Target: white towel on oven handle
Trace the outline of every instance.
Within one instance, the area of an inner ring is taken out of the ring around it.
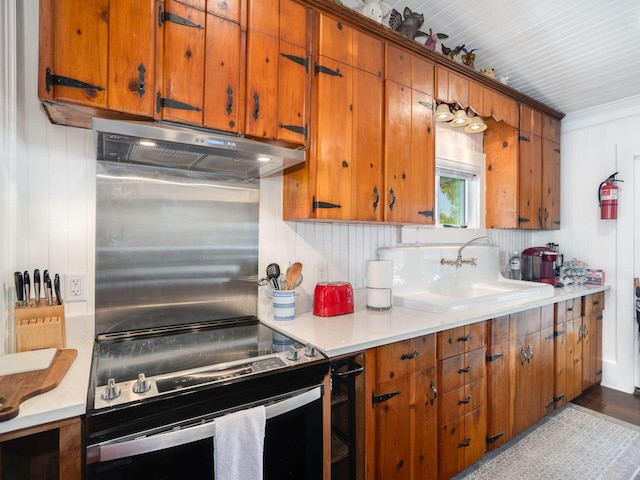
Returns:
[[[216,480],[263,480],[263,462],[266,416],[264,405],[224,415],[215,419],[214,454],[214,468]]]

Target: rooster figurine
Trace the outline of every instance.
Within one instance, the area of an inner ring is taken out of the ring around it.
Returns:
[[[447,39],[448,35],[441,33],[433,33],[431,28],[430,27],[429,32],[425,45],[428,49],[435,50],[437,42],[440,38],[440,40]]]
[[[382,23],[384,18],[390,14],[391,8],[389,5],[380,0],[361,0],[361,5],[357,6],[354,10],[371,19],[379,23]]]
[[[457,55],[464,49],[465,45],[455,47],[454,49],[447,47],[443,44],[441,45],[442,53],[445,55],[449,58],[455,61],[457,61]]]
[[[419,30],[424,21],[424,15],[412,11],[407,7],[405,7],[402,15],[398,10],[392,9],[389,22],[389,26],[401,34],[409,38],[414,39],[419,36],[428,36],[426,33]]]

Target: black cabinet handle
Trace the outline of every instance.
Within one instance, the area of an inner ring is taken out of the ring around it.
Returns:
[[[233,109],[233,91],[230,85],[227,89],[226,91],[228,99],[227,103],[226,112],[229,116],[232,113]]]
[[[415,359],[419,354],[419,352],[417,351],[412,352],[414,353],[408,354],[404,354],[401,356],[401,360],[408,360]]]
[[[145,76],[146,70],[143,64],[142,63],[138,66],[139,78],[139,82],[137,91],[140,96],[144,95],[145,91],[144,87],[145,85]]]
[[[459,449],[460,448],[464,447],[468,447],[471,443],[472,438],[468,437],[465,442],[462,442],[458,444]]]
[[[259,95],[256,93],[254,93],[253,97],[255,104],[255,106],[254,111],[252,117],[253,115],[254,120],[258,120],[259,116],[260,105],[259,100]]]
[[[380,197],[379,192],[377,188],[377,186],[374,186],[373,192],[375,195],[375,200],[373,204],[373,208],[376,209],[377,209],[379,203]]]
[[[472,335],[469,334],[464,337],[458,337],[457,340],[459,342],[466,342],[471,340],[472,339]]]
[[[468,373],[472,371],[472,366],[468,366],[468,367],[461,369],[458,370],[458,372],[459,374],[464,373]]]
[[[390,189],[390,192],[389,192],[392,199],[391,203],[389,205],[389,209],[392,210],[395,204],[396,200],[395,194],[393,189]]]
[[[472,398],[471,396],[466,396],[468,397],[464,400],[458,400],[458,405],[468,404],[470,403]]]
[[[430,403],[432,406],[437,398],[438,393],[436,388],[435,385],[434,381],[431,381],[430,387],[432,391],[433,395],[431,401],[430,399]]]

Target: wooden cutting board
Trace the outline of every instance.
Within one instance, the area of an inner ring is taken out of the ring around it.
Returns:
[[[61,381],[71,365],[77,356],[77,350],[73,349],[66,349],[62,350],[58,350],[48,368],[41,370],[23,373],[19,373],[0,377],[0,421],[10,420],[19,414],[19,407],[22,402],[37,395],[44,393],[56,387]]]

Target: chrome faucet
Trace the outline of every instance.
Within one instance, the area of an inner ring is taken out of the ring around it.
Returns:
[[[448,260],[441,257],[440,265],[455,265],[456,267],[460,267],[464,264],[467,264],[475,266],[477,265],[477,258],[473,258],[463,259],[462,254],[463,249],[479,240],[484,239],[489,240],[489,245],[491,245],[491,241],[490,236],[484,235],[472,239],[464,244],[459,248],[457,258],[454,260]]]

